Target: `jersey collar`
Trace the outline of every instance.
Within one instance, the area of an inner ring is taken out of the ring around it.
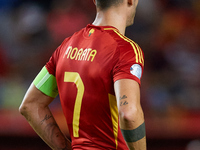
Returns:
[[[96,28],[102,30],[100,31],[110,30],[114,30],[119,32],[120,31],[116,28],[112,26],[96,26],[92,24],[88,24],[87,27],[90,28]]]

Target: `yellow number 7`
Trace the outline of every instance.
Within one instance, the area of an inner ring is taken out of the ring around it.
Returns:
[[[84,92],[84,85],[80,76],[79,73],[75,72],[65,72],[64,77],[64,82],[71,82],[75,83],[75,84],[77,88],[77,94],[74,108],[73,121],[73,136],[75,137],[79,137],[79,123],[80,115],[82,100]]]

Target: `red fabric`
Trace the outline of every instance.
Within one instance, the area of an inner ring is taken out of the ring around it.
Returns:
[[[132,46],[130,40],[124,39],[127,37],[122,37],[116,29],[112,27],[100,27],[89,25],[75,34],[71,37],[66,39],[56,51],[55,51],[50,60],[46,65],[48,72],[56,76],[62,107],[67,121],[72,141],[72,145],[74,150],[84,149],[99,150],[105,149],[106,150],[116,149],[116,144],[113,131],[113,126],[111,118],[111,113],[108,94],[115,95],[113,85],[115,80],[126,78],[135,80],[140,84],[140,79],[130,73],[131,66],[136,63],[136,56]],[[84,86],[84,93],[82,99],[79,129],[79,138],[73,137],[73,115],[75,102],[77,94],[78,94],[76,84],[72,82],[64,82],[64,76],[65,72],[76,72],[79,74]],[[118,124],[117,150],[128,150],[120,130],[119,126]],[[85,48],[90,50],[82,56],[81,48],[84,52]],[[143,63],[139,64],[143,67]]]

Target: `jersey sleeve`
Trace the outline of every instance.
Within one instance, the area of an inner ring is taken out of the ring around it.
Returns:
[[[34,80],[33,83],[36,87],[39,90],[46,95],[54,98],[58,95],[58,91],[56,79],[55,75],[56,67],[56,61],[59,49],[60,49],[60,45],[55,52],[53,54],[49,60],[44,67],[43,67]]]
[[[120,79],[130,79],[134,80],[140,84],[141,84],[141,79],[143,74],[144,62],[144,57],[143,53],[141,49],[136,43],[133,43],[128,46],[126,46],[120,49],[119,52],[118,61],[115,66],[113,70],[113,78],[114,82]]]
[[[69,39],[66,39],[54,52],[52,55],[49,60],[36,77],[33,82],[37,89],[38,89],[42,92],[48,96],[55,98],[58,94],[58,91],[56,77],[56,71],[57,61],[58,61],[61,49],[61,47],[63,48],[64,43]]]
[[[55,76],[56,76],[56,68],[59,57],[62,49],[66,49],[66,44],[70,39],[71,37],[67,38],[62,42],[62,43],[54,52],[47,63],[45,64],[47,65],[45,65],[49,73]]]
[[[56,72],[56,66],[60,51],[61,46],[59,46],[56,50],[55,52],[54,50],[54,52],[47,63],[46,63],[45,67],[46,67],[49,73],[55,76]]]

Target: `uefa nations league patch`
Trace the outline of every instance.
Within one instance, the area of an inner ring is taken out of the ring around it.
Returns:
[[[135,64],[131,66],[130,70],[131,74],[135,76],[140,79],[141,79],[142,73],[142,68],[139,64]]]

